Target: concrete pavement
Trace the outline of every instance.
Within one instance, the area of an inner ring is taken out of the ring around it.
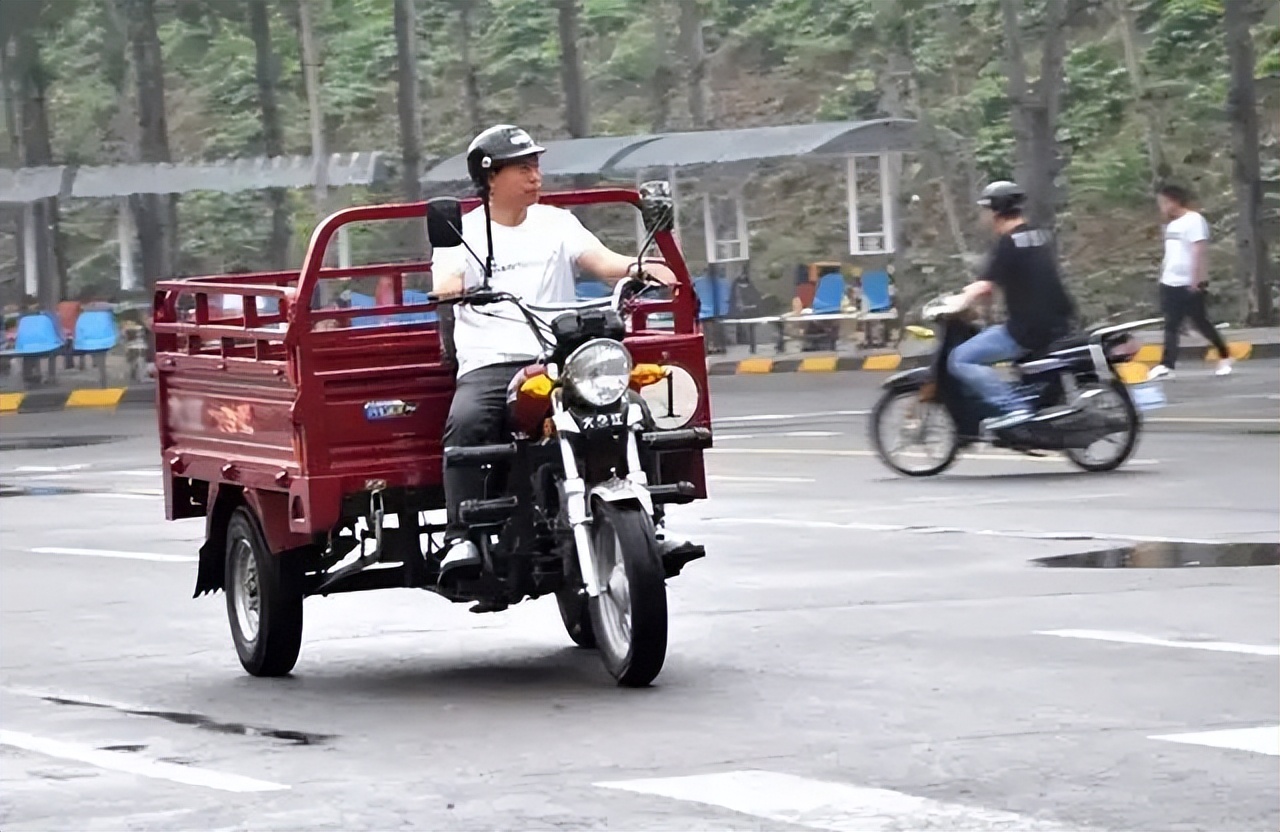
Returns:
[[[476,616],[420,591],[395,590],[308,600],[304,653],[292,678],[258,681],[242,674],[230,641],[222,596],[191,600],[202,520],[164,523],[150,412],[19,414],[0,419],[0,484],[46,492],[0,499],[0,826],[7,830],[132,829],[1068,830],[1268,830],[1280,824],[1280,690],[1277,567],[1079,570],[1038,568],[1030,560],[1150,538],[1280,541],[1280,381],[1273,365],[1257,361],[1227,380],[1189,370],[1168,387],[1172,405],[1154,416],[1131,465],[1109,476],[1078,473],[1064,463],[979,450],[933,481],[894,478],[869,455],[863,415],[875,398],[877,377],[858,374],[715,379],[716,447],[708,454],[712,500],[673,511],[672,527],[706,544],[710,554],[668,584],[672,619],[668,664],[652,690],[615,689],[592,653],[570,648],[552,601],[533,601],[498,615]],[[86,447],[36,449],[45,436],[106,438]]]

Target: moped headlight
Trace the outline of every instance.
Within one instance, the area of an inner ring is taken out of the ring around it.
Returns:
[[[603,407],[617,402],[629,388],[632,360],[626,348],[619,342],[608,339],[594,339],[581,346],[571,354],[564,364],[562,378],[585,403],[597,407]]]

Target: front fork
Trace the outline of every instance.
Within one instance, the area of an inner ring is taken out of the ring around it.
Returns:
[[[580,433],[580,429],[570,413],[564,408],[560,389],[552,393],[552,422],[556,429],[558,444],[561,452],[564,475],[561,485],[561,499],[572,530],[580,572],[588,597],[593,598],[600,594],[599,577],[596,573],[592,547],[587,487],[579,472],[575,454],[569,436]],[[648,495],[647,478],[640,461],[636,433],[643,428],[643,413],[638,404],[630,403],[627,407],[626,458],[628,472],[626,478],[641,493]]]

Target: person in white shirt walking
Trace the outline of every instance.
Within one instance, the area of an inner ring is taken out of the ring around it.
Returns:
[[[1188,190],[1178,185],[1167,184],[1158,189],[1156,200],[1159,210],[1167,222],[1164,232],[1164,256],[1159,288],[1161,308],[1165,323],[1162,363],[1150,371],[1147,379],[1172,378],[1176,363],[1182,324],[1187,318],[1218,352],[1219,358],[1216,374],[1221,376],[1231,374],[1232,363],[1227,346],[1218,331],[1208,319],[1205,300],[1207,272],[1209,228],[1204,216],[1191,208],[1192,198]]]
[[[493,255],[491,287],[538,306],[575,301],[574,267],[611,283],[635,274],[636,258],[611,251],[569,211],[539,203],[542,182],[539,160],[544,150],[522,128],[499,124],[477,135],[467,151],[468,172],[477,191],[488,198],[492,223],[492,247],[490,251],[484,211],[478,208],[462,217],[462,237],[477,256]],[[503,441],[507,387],[517,370],[536,361],[542,348],[524,320],[509,302],[477,308],[456,307],[453,335],[457,364],[457,382],[442,441],[445,448],[471,446]],[[448,525],[440,578],[478,571],[481,559],[476,547],[464,537],[466,530],[458,515],[462,501],[485,497],[485,473],[478,469],[445,466],[444,479]],[[448,298],[483,284],[483,269],[462,247],[434,251],[433,292]],[[664,283],[675,284],[675,274],[663,264],[645,264],[644,272]]]

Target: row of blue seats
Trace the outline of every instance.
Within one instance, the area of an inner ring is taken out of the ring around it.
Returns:
[[[105,353],[116,346],[118,335],[114,314],[110,309],[89,309],[81,312],[77,317],[73,334],[68,338],[57,318],[50,312],[30,313],[19,318],[16,329],[14,349],[0,352],[0,357],[39,357],[63,353],[70,347],[70,352],[86,354]]]

